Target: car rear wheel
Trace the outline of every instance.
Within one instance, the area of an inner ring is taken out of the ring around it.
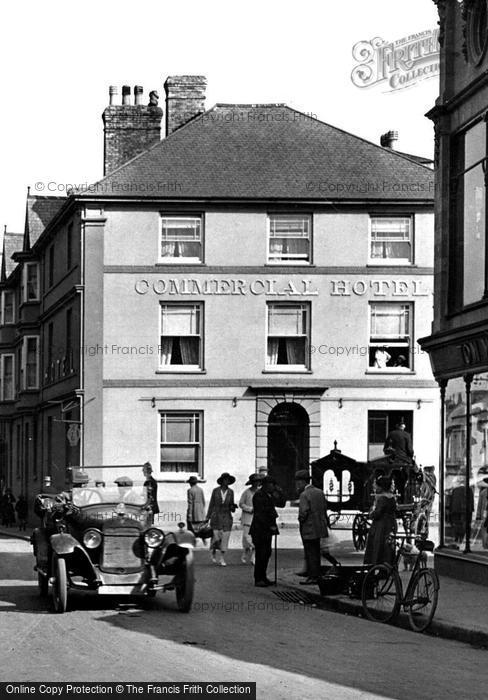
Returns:
[[[66,612],[67,607],[68,589],[67,582],[66,563],[64,559],[54,555],[53,558],[53,565],[52,569],[54,581],[52,587],[53,603],[55,612],[60,613]]]
[[[194,571],[193,554],[191,551],[185,558],[181,573],[177,577],[175,583],[177,605],[179,610],[182,612],[189,612],[192,606],[194,591]]]

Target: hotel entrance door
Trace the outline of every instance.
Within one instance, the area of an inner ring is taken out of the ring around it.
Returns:
[[[270,413],[268,421],[268,473],[276,479],[277,483],[283,491],[286,500],[293,500],[297,498],[294,480],[294,474],[298,469],[309,469],[309,418],[306,410],[298,404],[289,402],[276,405]]]

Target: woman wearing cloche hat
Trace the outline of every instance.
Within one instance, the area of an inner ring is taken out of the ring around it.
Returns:
[[[249,561],[254,565],[255,561],[254,546],[251,538],[249,532],[253,517],[253,499],[254,495],[261,484],[262,479],[262,475],[258,473],[252,473],[245,485],[249,487],[242,494],[239,503],[239,507],[242,511],[241,519],[242,529],[242,544],[243,550],[241,558],[241,562],[246,565]]]
[[[237,509],[234,500],[234,491],[228,487],[235,482],[235,477],[224,471],[217,480],[218,487],[213,489],[207,513],[206,519],[210,521],[210,526],[213,530],[213,535],[211,545],[211,555],[213,563],[226,566],[224,555],[227,549],[233,521],[232,514]],[[218,559],[217,552],[220,552],[220,559]]]

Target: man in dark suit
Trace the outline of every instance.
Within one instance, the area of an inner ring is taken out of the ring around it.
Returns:
[[[318,578],[320,574],[321,559],[320,540],[328,536],[327,501],[322,490],[310,484],[311,477],[308,470],[299,470],[295,475],[296,488],[299,495],[299,512],[298,517],[301,537],[304,549],[308,578],[301,583],[306,585],[318,583]],[[337,560],[333,560],[338,564]]]
[[[277,514],[274,503],[273,495],[276,485],[274,478],[270,476],[264,476],[261,482],[261,488],[253,495],[253,517],[250,527],[249,534],[252,539],[255,549],[255,557],[254,572],[255,586],[260,587],[266,587],[273,584],[267,577],[267,568],[272,549],[272,536],[279,533],[276,524]]]
[[[143,466],[143,474],[145,478],[144,485],[147,489],[148,498],[148,502],[152,512],[152,521],[154,521],[154,516],[160,513],[158,502],[157,495],[158,484],[152,475],[152,467],[150,463],[146,462]]]
[[[414,454],[411,435],[405,430],[405,423],[401,421],[394,427],[396,428],[388,433],[384,446],[384,453],[392,455],[396,461],[406,462],[408,464],[412,463]]]

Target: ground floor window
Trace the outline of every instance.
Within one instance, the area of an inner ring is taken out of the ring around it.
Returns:
[[[445,454],[444,479],[444,546],[454,549],[466,549],[488,555],[488,373],[473,375],[471,382],[467,384],[462,377],[451,379],[446,385],[444,434]],[[470,410],[468,404],[468,390],[469,394]],[[466,533],[470,538],[466,543]]]
[[[407,432],[413,437],[413,411],[380,411],[373,410],[368,412],[368,460],[373,460],[384,456],[383,450],[386,438],[389,432],[395,429],[396,425],[403,421]]]
[[[163,412],[160,414],[161,428],[160,457],[160,466],[161,472],[189,472],[201,474],[202,432],[201,428],[202,416],[200,412]]]
[[[309,368],[309,343],[310,337],[309,308],[308,304],[289,304],[269,303],[267,307],[268,311],[267,334],[267,354],[266,365],[267,369],[276,369],[280,368],[285,371],[294,370],[304,370]]]

